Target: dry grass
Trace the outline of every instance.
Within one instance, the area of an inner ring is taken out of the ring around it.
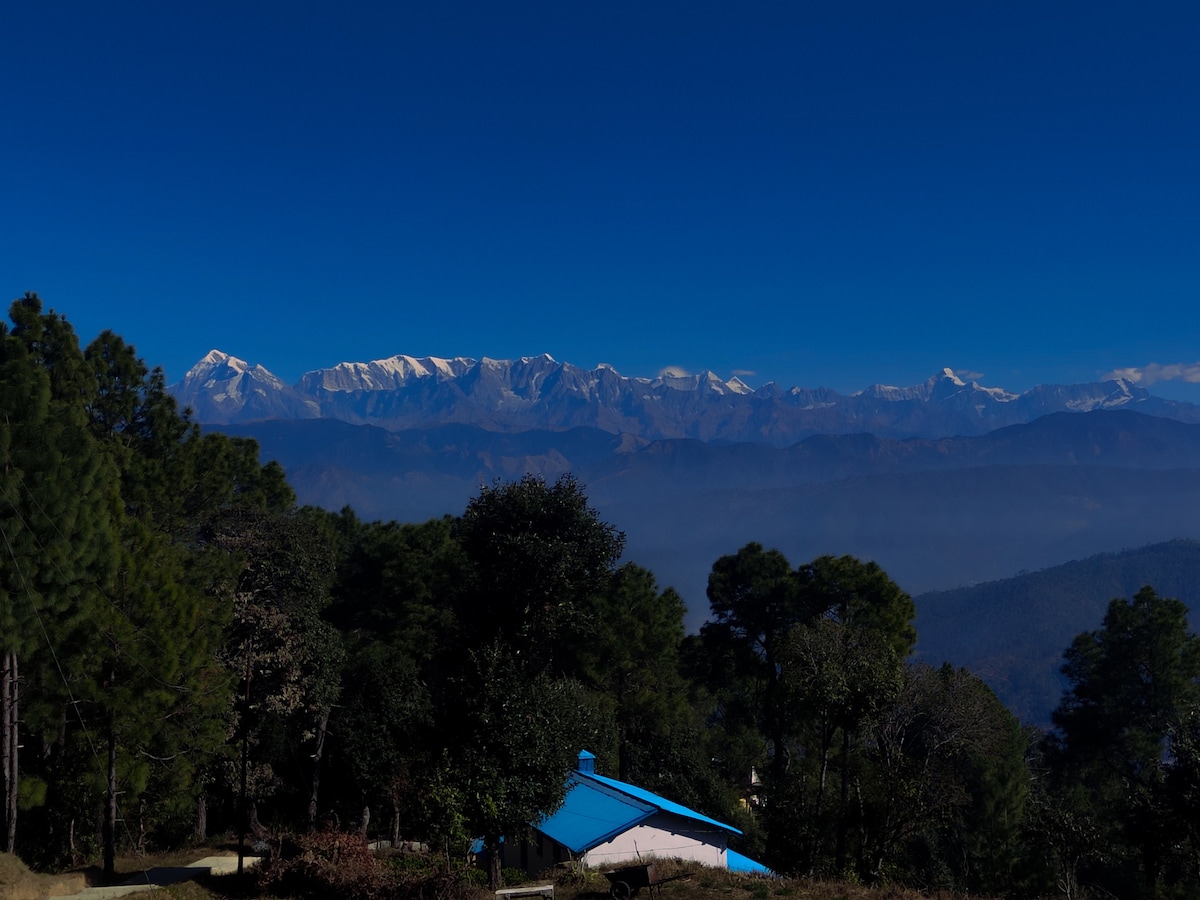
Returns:
[[[659,879],[672,879],[662,883],[654,893],[665,900],[964,900],[965,895],[942,892],[927,893],[915,890],[891,887],[874,888],[843,882],[829,882],[747,876],[675,861],[657,861],[656,868]],[[215,875],[136,894],[139,900],[259,900],[253,876]],[[33,874],[17,857],[0,854],[0,900],[38,900],[63,891],[46,891],[52,880],[64,877]],[[556,900],[609,900],[610,883],[601,873],[592,870],[581,873],[561,871],[554,875]],[[229,847],[194,848],[185,852],[118,858],[119,881],[152,867],[185,865],[203,857],[231,852]],[[648,900],[649,892],[643,888],[636,896],[641,900]],[[494,896],[488,891],[478,890],[480,900]],[[12,885],[21,885],[15,892]]]
[[[0,853],[0,885],[8,885],[27,878],[33,874],[19,858],[12,854]]]
[[[662,882],[654,893],[665,900],[964,900],[966,895],[946,892],[929,892],[893,887],[871,887],[843,882],[830,882],[742,875],[724,870],[706,868],[696,864],[667,860],[655,862],[657,879],[672,879]],[[581,874],[559,873],[555,879],[555,900],[605,900],[609,897],[610,883],[600,872],[590,871]],[[648,900],[649,892],[643,888],[636,896],[642,900]]]
[[[32,872],[19,857],[5,853],[0,853],[0,900],[36,900],[83,889],[87,884],[80,873],[70,873],[63,875],[45,875]]]

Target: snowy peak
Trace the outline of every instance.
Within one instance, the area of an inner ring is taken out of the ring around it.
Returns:
[[[311,371],[302,376],[297,388],[303,392],[316,391],[342,392],[395,390],[414,380],[432,378],[438,380],[459,377],[475,365],[475,360],[463,358],[447,359],[432,357],[417,358],[404,355],[367,362],[343,362],[331,368]]]
[[[667,369],[654,378],[622,376],[608,363],[589,371],[542,354],[514,360],[397,356],[365,362],[347,362],[305,373],[296,386],[288,386],[266,369],[213,349],[170,391],[204,423],[225,424],[264,418],[328,418],[394,430],[424,429],[447,424],[466,424],[497,432],[591,428],[644,440],[691,438],[704,441],[749,442],[786,446],[816,434],[872,433],[879,437],[937,437],[980,434],[1054,413],[1123,408],[1187,422],[1200,422],[1200,406],[1163,400],[1124,380],[1076,385],[1042,385],[1020,394],[981,385],[945,367],[922,383],[906,387],[876,384],[848,397],[826,388],[785,390],[773,382],[754,390],[736,376],[726,380],[709,370],[694,375]]]
[[[212,349],[206,356],[201,359],[193,369],[205,366],[216,366],[226,364],[246,366],[244,362],[228,355],[217,349]]]
[[[751,389],[735,376],[728,381],[723,380],[710,370],[694,375],[666,372],[651,381],[652,385],[661,386],[671,390],[692,392],[699,391],[720,395],[754,393]]]
[[[183,405],[189,407],[199,421],[214,422],[242,421],[272,417],[311,418],[319,416],[319,410],[299,397],[280,379],[260,365],[253,365],[214,348],[187,372],[183,380],[169,389]]]
[[[252,366],[244,361],[214,348],[185,374],[184,382],[202,381],[207,384],[223,383],[229,385],[230,389],[236,391],[251,383],[259,382],[277,388],[282,388],[285,384],[261,365]]]
[[[968,385],[963,381],[948,367],[943,368],[940,376],[935,376],[936,379],[940,379],[948,381],[958,387],[965,387]]]
[[[856,396],[891,402],[954,402],[970,404],[1006,403],[1015,400],[1020,396],[1001,388],[983,387],[975,381],[966,381],[947,366],[921,384],[907,387],[899,387],[878,384],[872,385]]]

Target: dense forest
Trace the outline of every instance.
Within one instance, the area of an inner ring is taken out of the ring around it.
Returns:
[[[172,847],[218,834],[297,834],[320,828],[425,844],[459,860],[474,837],[492,847],[561,803],[566,773],[583,747],[597,754],[597,768],[740,827],[743,851],[779,872],[1013,896],[1193,896],[1200,888],[1200,641],[1187,627],[1185,606],[1148,588],[1110,602],[1103,622],[1065,647],[1066,690],[1046,734],[1021,725],[980,678],[965,670],[913,661],[915,604],[879,566],[844,555],[794,564],[777,551],[752,543],[714,560],[708,582],[710,620],[688,636],[681,599],[623,553],[623,535],[590,506],[583,486],[567,475],[552,483],[531,477],[484,486],[460,514],[417,524],[361,521],[353,512],[298,508],[280,466],[261,462],[254,442],[200,431],[126,342],[107,331],[82,348],[69,323],[30,294],[14,302],[0,334],[0,838],[5,849],[46,870],[99,858],[111,870],[118,849]]]
[[[1033,572],[1022,572],[1010,578],[915,596],[919,637],[916,656],[923,659],[936,648],[937,661],[949,660],[984,677],[1002,700],[1023,722],[1048,728],[1066,685],[1060,673],[1063,651],[1082,625],[1100,623],[1109,599],[1119,596],[1131,597],[1146,584],[1185,603],[1190,610],[1200,609],[1200,541],[1178,539],[1115,552],[1103,553]]]

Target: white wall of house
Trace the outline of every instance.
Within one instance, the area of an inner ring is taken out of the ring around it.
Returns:
[[[606,871],[628,865],[636,865],[649,862],[653,859],[682,859],[720,868],[727,867],[727,832],[667,812],[658,814],[584,853],[577,861],[589,867]],[[536,830],[531,839],[519,847],[505,847],[503,865],[520,867],[533,877],[573,857],[568,850]]]
[[[647,862],[652,858],[690,860],[714,867],[727,866],[726,856],[727,836],[725,832],[714,828],[708,829],[703,824],[672,815],[661,813],[585,853],[582,860],[589,867],[607,869]]]

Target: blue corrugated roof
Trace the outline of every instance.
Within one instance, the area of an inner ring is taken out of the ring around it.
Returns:
[[[639,800],[653,805],[664,811],[709,824],[731,833],[741,835],[741,831],[727,824],[723,823],[641,788],[599,775],[592,774],[585,776]]]
[[[581,853],[601,844],[661,811],[711,825],[733,834],[742,834],[739,830],[639,787],[591,773],[575,771],[568,776],[568,788],[562,807],[535,827],[575,853]]]
[[[730,871],[748,874],[774,875],[774,872],[762,864],[729,848],[726,852],[727,866]]]
[[[568,777],[568,788],[563,804],[557,812],[538,823],[536,827],[549,837],[576,853],[581,853],[604,842],[636,825],[655,814],[657,806],[599,783],[597,776],[572,771]]]

